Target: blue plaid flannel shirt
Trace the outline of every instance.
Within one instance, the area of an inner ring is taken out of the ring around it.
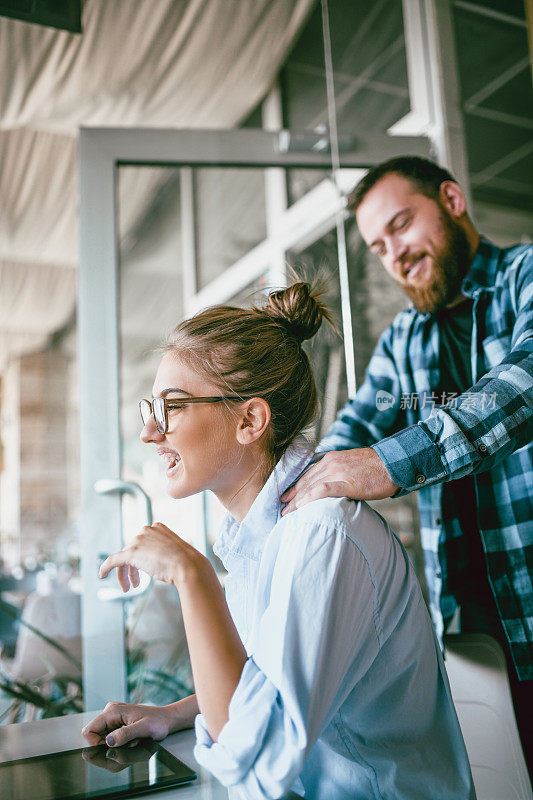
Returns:
[[[472,370],[474,385],[466,392],[443,405],[435,406],[435,392],[439,382],[439,331],[435,317],[409,309],[399,314],[380,338],[370,362],[365,380],[354,398],[347,403],[319,447],[320,451],[372,446],[380,456],[399,489],[397,496],[417,490],[430,609],[439,638],[458,605],[447,587],[447,576],[454,566],[448,564],[446,543],[462,533],[457,519],[442,521],[442,499],[448,481],[473,473],[476,485],[478,523],[486,556],[488,575],[520,680],[533,679],[533,245],[498,248],[483,238],[463,284],[463,293],[473,299]]]

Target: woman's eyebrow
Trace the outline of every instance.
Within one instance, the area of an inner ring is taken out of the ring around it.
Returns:
[[[180,393],[189,396],[191,396],[191,394],[185,390],[184,390],[180,388],[167,388],[162,390],[159,396],[164,398],[170,393]]]

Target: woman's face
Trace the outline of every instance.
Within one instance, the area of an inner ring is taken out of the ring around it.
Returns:
[[[238,485],[246,458],[245,449],[236,438],[237,420],[224,406],[223,402],[213,403],[184,404],[181,408],[168,409],[168,431],[164,434],[159,433],[152,414],[139,436],[143,442],[156,444],[158,453],[166,465],[167,491],[175,499],[186,497],[206,489],[214,491],[224,504]],[[219,396],[222,392],[208,381],[201,378],[172,353],[166,353],[161,362],[153,386],[153,396],[174,399],[190,397]]]

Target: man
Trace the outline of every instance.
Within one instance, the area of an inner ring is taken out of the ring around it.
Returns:
[[[398,316],[380,338],[357,397],[347,403],[318,449],[330,451],[315,465],[284,496],[286,514],[308,501],[324,496],[343,496],[368,500],[399,496],[417,489],[431,614],[440,638],[460,606],[462,631],[485,631],[499,639],[506,652],[517,720],[530,770],[532,765],[533,651],[533,348],[533,249],[531,245],[501,249],[481,238],[467,214],[464,193],[448,171],[425,159],[407,156],[393,159],[370,170],[350,195],[348,207],[354,211],[362,237],[413,304]]]

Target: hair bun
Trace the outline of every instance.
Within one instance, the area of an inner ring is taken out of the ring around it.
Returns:
[[[319,329],[324,318],[331,322],[329,311],[321,299],[322,292],[306,282],[297,282],[286,288],[269,293],[267,304],[262,310],[273,319],[277,319],[285,325],[291,335],[300,343],[313,337]]]

